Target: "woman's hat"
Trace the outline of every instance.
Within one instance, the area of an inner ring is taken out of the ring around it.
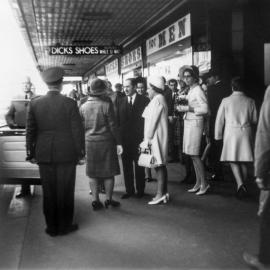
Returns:
[[[194,75],[196,79],[199,79],[199,70],[197,66],[191,65],[186,65],[182,66],[179,70],[179,78],[183,80],[184,76],[183,77],[184,72],[188,70],[189,71]]]
[[[160,90],[160,92],[163,92],[165,88],[165,85],[164,80],[162,76],[152,76],[148,77],[148,83]]]
[[[106,85],[105,81],[104,81],[100,79],[94,79],[90,84],[90,95],[94,96],[98,96],[106,94],[107,85]]]

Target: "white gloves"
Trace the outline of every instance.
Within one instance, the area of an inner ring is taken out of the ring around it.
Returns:
[[[143,139],[145,140],[139,145],[142,150],[148,149],[151,144],[151,141],[147,139]]]
[[[117,145],[117,155],[121,155],[123,153],[123,149],[122,145]]]
[[[180,112],[188,112],[189,110],[189,106],[187,105],[179,105],[175,108]]]

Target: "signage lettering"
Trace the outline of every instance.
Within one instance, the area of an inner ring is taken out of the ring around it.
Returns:
[[[165,36],[166,32],[164,31],[162,32],[158,35],[159,39],[159,48],[164,47],[166,44],[166,40]]]
[[[118,73],[118,59],[115,59],[115,60],[106,65],[105,64],[106,75],[113,73]]]
[[[102,46],[96,45],[98,46],[50,46],[49,49],[49,54],[52,55],[79,55],[118,55],[122,53],[122,48],[119,46]]]
[[[146,41],[146,52],[147,56],[148,56],[170,45],[190,36],[191,35],[191,31],[190,14],[187,14],[186,16],[180,19],[165,29],[164,29],[155,35],[150,38]]]
[[[170,26],[168,30],[169,30],[169,43],[172,43],[175,39],[175,26],[173,25],[171,26]]]
[[[142,58],[141,47],[139,47],[126,54],[122,57],[121,58],[121,67],[123,68],[129,65],[134,64],[134,63],[142,60]]]

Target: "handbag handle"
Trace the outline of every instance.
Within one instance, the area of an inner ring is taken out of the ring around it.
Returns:
[[[152,154],[151,149],[151,145],[148,145],[148,148],[146,148],[142,150],[142,149],[140,146],[139,148],[138,151],[139,149],[139,154],[143,153],[148,154]]]

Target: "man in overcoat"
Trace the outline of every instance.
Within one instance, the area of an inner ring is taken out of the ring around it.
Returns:
[[[268,86],[261,109],[260,114],[257,130],[256,136],[255,149],[255,170],[256,182],[258,186],[261,190],[270,190],[270,86]],[[253,256],[247,253],[244,253],[244,259],[248,265],[255,269],[270,269],[270,198],[269,193],[264,205],[263,210],[261,215],[260,234],[259,252],[258,256]]]
[[[124,102],[122,102],[119,109],[120,111],[120,116],[121,128],[123,144],[123,151],[122,158],[126,193],[122,195],[122,199],[127,199],[135,194],[134,179],[135,178],[137,194],[138,199],[139,198],[143,197],[144,193],[145,183],[145,175],[143,167],[138,166],[139,150],[138,152],[139,144],[143,141],[144,131],[144,119],[142,118],[142,114],[149,101],[147,97],[140,95],[136,92],[136,80],[133,77],[124,81],[124,89],[126,96]],[[133,164],[135,168],[135,176],[134,173]]]
[[[78,224],[73,224],[74,200],[74,193],[76,169],[76,165],[80,159],[84,157],[84,132],[76,101],[73,100],[60,94],[62,87],[62,83],[64,72],[61,68],[54,67],[46,70],[41,74],[44,81],[48,86],[49,90],[46,95],[32,99],[29,105],[27,117],[26,134],[27,160],[38,163],[42,183],[43,193],[43,209],[47,227],[44,231],[51,236],[62,235],[69,233],[78,229]]]

